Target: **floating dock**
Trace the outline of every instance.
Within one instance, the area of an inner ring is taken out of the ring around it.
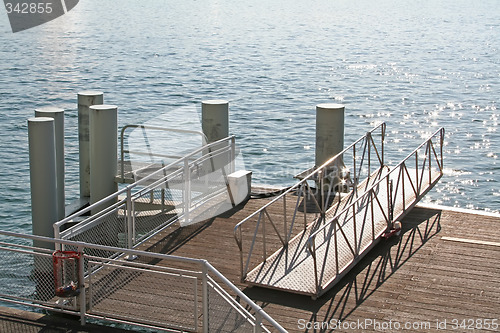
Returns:
[[[402,233],[400,237],[381,241],[333,288],[316,300],[306,296],[258,287],[249,288],[245,283],[241,283],[238,270],[233,268],[239,265],[238,248],[232,238],[234,225],[270,200],[270,197],[249,200],[223,215],[196,225],[168,230],[155,236],[146,246],[153,251],[208,260],[223,274],[259,305],[289,332],[330,332],[338,322],[354,325],[354,329],[337,328],[334,332],[360,332],[389,331],[381,328],[391,325],[411,325],[414,332],[452,332],[463,331],[459,325],[489,325],[490,329],[475,329],[484,332],[497,332],[492,323],[500,317],[500,215],[440,206],[418,205],[409,212],[402,221]],[[62,322],[59,316],[45,316],[15,310],[14,315],[10,312],[0,315],[0,327],[1,331],[31,332],[35,329],[70,327],[76,332],[109,332],[105,327],[100,330],[93,325],[79,326],[77,322]],[[324,328],[314,330],[312,325]]]
[[[315,301],[307,296],[265,288],[251,287],[241,282],[238,270],[238,248],[232,238],[234,225],[268,202],[269,198],[250,200],[223,215],[199,224],[158,234],[143,246],[146,250],[208,260],[223,274],[241,289],[289,332],[308,332],[315,331],[304,327],[310,323],[357,322],[367,323],[371,320],[386,325],[390,322],[409,323],[423,326],[413,331],[453,331],[452,321],[487,320],[500,319],[500,215],[482,213],[478,211],[457,210],[449,207],[418,205],[403,218],[401,236],[381,241],[349,272],[331,289]],[[362,329],[342,329],[334,331],[344,332],[379,331],[373,326]],[[447,320],[447,329],[438,329],[436,325]],[[486,330],[492,332],[499,331],[494,329]],[[426,328],[428,322],[431,329]]]
[[[455,330],[463,327],[496,331],[499,325],[498,232],[499,215],[416,205],[443,175],[444,129],[439,129],[396,165],[388,165],[384,157],[386,125],[381,123],[343,150],[343,105],[323,104],[317,106],[316,165],[297,175],[298,183],[285,189],[251,187],[251,170],[236,170],[237,149],[234,136],[228,134],[228,102],[216,100],[202,103],[202,145],[182,157],[152,151],[145,126],[128,125],[140,129],[148,151],[125,150],[123,129],[118,167],[114,138],[106,135],[115,132],[117,106],[90,105],[90,157],[103,163],[91,171],[90,196],[82,194],[91,204],[52,224],[60,203],[37,213],[36,237],[0,231],[3,236],[32,239],[33,247],[4,242],[1,250],[26,257],[33,262],[32,282],[22,290],[3,290],[0,299],[79,316],[82,325],[90,318],[161,330],[185,332],[263,332],[330,331]],[[33,125],[43,123],[51,136],[57,126],[51,117],[29,119],[32,137],[39,134]],[[97,120],[103,109],[110,118],[107,127]],[[46,202],[42,191],[33,191],[33,202]],[[131,153],[148,157],[148,162],[131,160]],[[155,127],[148,129],[179,134],[179,130]],[[56,188],[59,181],[54,172],[48,184]],[[44,149],[58,155],[54,144]],[[32,173],[32,182],[45,177]],[[47,163],[44,169],[56,169]],[[50,226],[56,239],[50,237]]]

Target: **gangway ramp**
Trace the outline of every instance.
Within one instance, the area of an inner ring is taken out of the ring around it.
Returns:
[[[304,228],[288,241],[283,241],[278,231],[282,226],[277,225],[278,219],[267,214],[265,207],[240,223],[235,229],[235,235],[240,251],[242,280],[252,286],[259,286],[318,297],[338,282],[392,227],[394,222],[403,217],[437,182],[442,177],[443,163],[442,149],[445,130],[440,129],[418,147],[394,168],[389,169],[382,164],[378,171],[356,186],[348,196],[337,194],[338,202],[327,206],[325,200],[310,199],[318,203],[318,213]],[[272,239],[280,239],[281,247],[268,251]],[[245,240],[244,234],[253,233],[253,238]],[[275,199],[275,202],[286,202],[286,197]],[[255,228],[250,228],[251,220],[256,220]],[[297,189],[305,186],[299,182]],[[341,158],[342,153],[332,159]],[[301,214],[296,210],[294,217]],[[262,250],[258,251],[259,245],[263,245]],[[307,206],[298,204],[298,208]],[[272,253],[268,257],[266,252]],[[255,268],[249,269],[253,264]],[[265,226],[271,224],[271,228]]]

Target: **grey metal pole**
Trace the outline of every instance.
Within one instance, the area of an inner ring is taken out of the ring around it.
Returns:
[[[343,150],[344,142],[344,105],[331,103],[326,103],[316,105],[316,139],[315,162],[316,167],[319,167],[331,158],[339,153]],[[333,186],[333,189],[344,191],[341,185],[343,177],[342,173],[343,167],[343,161],[341,156],[321,174],[329,179],[325,182],[322,179],[318,181],[318,185],[322,189],[321,194]]]
[[[208,140],[207,144],[212,143],[225,138],[229,136],[229,102],[225,100],[207,100],[202,102],[202,130]],[[212,172],[227,166],[230,162],[230,156],[219,156],[203,167],[209,172]],[[212,148],[212,152],[224,147],[224,142],[222,144]],[[210,170],[212,166],[212,170]]]
[[[49,237],[54,237],[53,224],[57,221],[58,215],[56,163],[56,153],[55,132],[54,119],[46,117],[37,117],[28,119],[29,152],[30,168],[30,180],[31,194],[32,216],[32,229],[34,235]],[[50,244],[34,240],[34,247],[50,248]]]
[[[116,192],[118,188],[115,178],[117,173],[117,133],[118,129],[117,120],[117,106],[111,105],[92,105],[90,108],[90,158],[91,162],[90,167],[90,203],[92,204]]]
[[[57,191],[57,197],[58,213],[57,220],[62,220],[65,216],[65,166],[64,143],[64,109],[53,107],[46,107],[35,110],[35,117],[46,117],[54,119],[55,132],[56,158]]]
[[[344,142],[344,105],[331,103],[324,104],[318,104],[316,107],[316,148],[315,163],[317,167],[321,166],[326,161],[343,150]]]
[[[90,136],[89,107],[93,105],[103,105],[103,92],[97,91],[83,91],[78,93],[78,122],[79,144],[79,159],[80,163],[79,167],[80,175],[80,197],[90,197],[90,144],[89,140]]]
[[[229,136],[229,102],[225,100],[207,100],[202,102],[202,128],[203,132],[207,137],[209,143],[211,143],[227,137]]]

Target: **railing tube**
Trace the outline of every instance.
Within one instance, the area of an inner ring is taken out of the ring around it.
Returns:
[[[255,315],[255,325],[253,331],[255,333],[262,333],[262,319],[263,321],[262,314],[259,312],[258,311]]]
[[[432,181],[432,161],[431,142],[433,141],[429,141],[428,145],[427,146],[427,150],[428,150],[427,154],[429,157],[429,162],[428,166],[429,172],[428,171],[429,179],[429,185]]]
[[[203,264],[202,265],[202,301],[203,323],[203,331],[204,333],[208,333],[209,331],[209,314],[208,293],[208,271],[207,264],[205,263]]]
[[[126,126],[122,128],[120,134],[120,157],[121,175],[121,180],[123,184],[125,180],[124,177],[124,132],[127,127],[128,126]]]
[[[306,196],[306,194],[307,188],[306,191],[303,191],[303,195],[304,197],[303,202],[304,214],[303,212],[304,220],[304,230],[308,229],[307,228],[307,198],[310,194],[308,192]],[[306,181],[303,186],[304,188],[307,184],[307,183]]]
[[[191,188],[190,175],[188,159],[184,159],[184,171],[183,169],[184,176],[184,218],[187,224],[188,222],[189,224],[190,215],[191,199],[190,186]]]
[[[381,133],[382,133],[381,137],[381,141],[382,161],[382,165],[386,164],[385,163],[384,155],[385,157],[384,150],[385,132],[386,128],[386,124],[384,123],[383,122],[381,129]]]
[[[127,210],[127,247],[132,250],[134,239],[134,232],[132,214],[133,214],[132,205],[132,198],[131,189],[127,188],[126,196],[127,196],[126,200]]]
[[[368,177],[371,173],[371,142],[372,144],[371,136],[371,132],[369,132],[367,133],[367,137],[368,155]]]
[[[77,247],[77,250],[81,255],[79,262],[78,272],[79,276],[79,280],[80,286],[79,284],[80,293],[79,297],[80,309],[79,308],[80,316],[80,322],[82,326],[84,326],[86,321],[86,294],[85,285],[84,272],[85,268],[84,266],[85,256],[82,254],[84,253],[82,244]]]
[[[389,219],[391,223],[394,222],[393,219],[393,180],[389,180],[391,179],[388,177],[387,178],[387,189],[388,193],[387,197],[388,199],[388,209]]]
[[[260,315],[263,319],[275,328],[277,332],[284,333],[288,333],[285,329],[271,317],[259,306],[253,301],[244,293],[240,290],[229,280],[212,266],[209,262],[205,261],[205,264],[210,272],[219,279],[242,300],[248,304],[252,308],[255,313]]]
[[[357,175],[356,157],[356,145],[354,145],[353,148],[353,163],[354,173],[353,177],[354,181],[354,186],[353,188],[356,192],[358,184]]]
[[[440,138],[440,151],[441,167],[440,165],[441,170],[440,171],[442,172],[444,164],[443,163],[443,150],[444,140],[445,130],[443,127],[440,132],[441,137]]]
[[[357,211],[356,208],[356,204],[354,204],[353,206],[352,204],[353,214],[353,222],[354,246],[354,253],[355,257],[357,257],[359,253],[357,235],[357,224],[356,215]]]
[[[286,202],[286,196],[287,195],[283,196],[283,210],[284,228],[284,240],[286,245],[288,245],[289,238],[288,235],[287,215]]]
[[[56,223],[53,224],[54,234],[54,238],[56,239],[60,239],[60,228],[58,224]],[[62,244],[58,243],[55,243],[55,250],[61,250]]]
[[[236,151],[235,142],[235,138],[233,135],[231,138],[231,146],[230,155],[231,153],[230,160],[230,173],[234,173],[235,171],[235,167]]]
[[[315,237],[309,241],[309,249],[310,249],[313,260],[314,273],[316,289],[316,294],[319,294],[320,287],[320,283],[318,275],[317,258],[316,254]]]
[[[237,231],[235,229],[235,236],[236,240],[240,253],[240,281],[243,282],[246,277],[246,271],[244,274],[244,267],[243,263],[244,259],[243,252],[243,244],[242,228],[240,227],[236,227],[239,232],[239,239],[236,238]]]
[[[415,151],[415,166],[416,180],[416,184],[417,194],[418,192],[419,194],[421,185],[419,179],[419,165],[418,161],[419,159],[418,155],[418,151]]]
[[[336,271],[336,275],[340,274],[339,273],[339,266],[338,249],[338,241],[337,237],[336,224],[333,227],[334,240],[335,256]],[[314,236],[315,238],[315,234],[313,234]]]
[[[371,218],[372,236],[372,241],[375,240],[375,220],[374,222],[375,217],[374,210],[373,195],[370,189],[370,196],[369,203],[370,201]],[[392,205],[392,202],[393,201],[389,200],[391,205]]]
[[[266,231],[266,227],[265,229],[266,223],[266,217],[262,214],[262,224],[263,242],[263,251],[264,261],[266,261],[267,257],[267,248]],[[262,213],[266,213],[266,210],[263,210]]]

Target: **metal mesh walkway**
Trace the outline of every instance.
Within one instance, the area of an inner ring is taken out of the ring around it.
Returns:
[[[286,244],[268,257],[255,268],[246,274],[244,279],[248,284],[308,295],[315,297],[319,296],[328,290],[354,266],[380,239],[382,235],[393,227],[393,222],[401,218],[435,185],[442,175],[442,157],[441,150],[444,131],[438,131],[435,135],[421,145],[403,161],[389,171],[385,168],[380,169],[376,182],[368,180],[369,187],[365,183],[358,186],[358,191],[365,191],[351,202],[343,201],[340,206],[333,206],[325,211],[323,218],[319,218]],[[431,141],[434,136],[441,137],[438,143]],[[408,164],[414,167],[409,169]]]
[[[340,226],[336,223],[332,223],[329,227],[317,234],[315,239],[316,249],[315,254],[317,262],[322,263],[318,269],[318,273],[321,283],[320,290],[317,289],[314,277],[315,268],[314,257],[308,248],[309,238],[315,231],[316,226],[311,225],[303,232],[292,239],[287,246],[275,252],[264,262],[247,274],[246,282],[252,285],[262,286],[307,295],[316,295],[327,289],[332,282],[339,279],[350,265],[356,262],[356,257],[373,246],[375,241],[388,227],[385,212],[379,207],[375,207],[372,215],[370,200],[367,196],[353,204],[356,206],[354,215],[351,208],[346,210],[338,217]],[[417,197],[413,191],[409,179],[405,187],[405,207],[413,206],[417,201]],[[374,189],[378,194],[378,201],[383,202],[387,201],[387,182],[382,181]],[[402,198],[394,209],[394,216],[399,216],[403,214],[403,203]],[[440,174],[436,172],[432,178],[434,182],[439,178]],[[391,174],[389,179],[395,181],[398,174]],[[337,256],[331,254],[335,247],[337,251]],[[351,241],[357,239],[356,244]],[[354,251],[355,247],[359,251]]]

